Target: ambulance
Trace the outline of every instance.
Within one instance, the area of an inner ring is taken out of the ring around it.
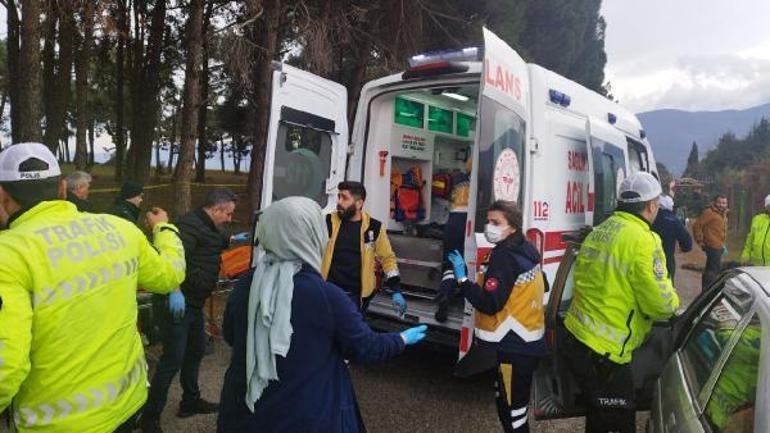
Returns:
[[[483,236],[486,210],[497,199],[517,201],[523,212],[523,229],[527,238],[539,249],[546,278],[552,281],[566,248],[564,236],[603,221],[615,208],[617,187],[626,176],[639,170],[657,174],[652,151],[637,116],[613,101],[540,66],[526,63],[514,50],[486,28],[482,47],[413,56],[408,70],[369,82],[361,89],[352,130],[347,125],[347,93],[345,87],[282,63],[275,66],[268,135],[264,166],[261,208],[287,196],[305,196],[316,200],[328,213],[335,209],[338,182],[345,180],[361,181],[367,189],[366,211],[385,224],[398,260],[403,292],[408,302],[408,312],[400,318],[393,310],[389,297],[382,293],[370,300],[367,315],[373,327],[392,331],[417,322],[430,325],[429,339],[459,348],[461,358],[467,353],[473,338],[473,307],[462,301],[451,305],[444,321],[435,320],[436,296],[442,276],[444,230],[450,206],[446,191],[453,174],[464,172],[470,160],[467,220],[462,230],[469,273],[473,276],[492,246]]]

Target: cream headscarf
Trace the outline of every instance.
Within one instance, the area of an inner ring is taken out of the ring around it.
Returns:
[[[279,380],[276,367],[276,355],[285,357],[289,351],[292,332],[291,321],[291,308],[294,285],[292,279],[305,263],[320,271],[323,252],[328,241],[328,233],[318,204],[312,200],[300,197],[290,197],[271,204],[261,215],[256,230],[256,236],[264,253],[257,263],[249,295],[246,364],[247,388],[245,402],[251,411],[271,380]]]

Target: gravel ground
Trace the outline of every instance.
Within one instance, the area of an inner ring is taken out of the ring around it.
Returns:
[[[363,416],[370,433],[472,432],[476,433],[501,432],[497,417],[492,386],[493,375],[483,375],[468,379],[457,379],[451,373],[455,357],[453,353],[427,346],[418,346],[407,350],[402,356],[387,363],[363,366],[352,366],[351,370]],[[162,421],[165,432],[208,433],[215,431],[216,417],[212,415],[180,419],[175,416],[181,390],[176,381],[172,387],[167,408]],[[201,370],[201,385],[204,398],[218,400],[224,373],[229,361],[229,348],[221,341],[215,341],[212,354],[205,358]],[[683,305],[688,305],[700,291],[700,273],[681,269],[677,272],[676,283]],[[583,431],[583,418],[530,423],[532,433],[562,433]],[[679,254],[678,264],[703,263],[703,254],[697,250],[687,255]],[[647,413],[639,412],[637,416],[637,431],[643,432],[648,417]]]

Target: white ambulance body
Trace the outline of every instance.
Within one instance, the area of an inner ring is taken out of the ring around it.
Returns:
[[[451,305],[446,322],[435,321],[436,305],[434,301],[442,276],[443,227],[449,212],[449,199],[432,193],[432,177],[463,169],[467,157],[473,158],[465,235],[465,256],[471,275],[492,247],[483,237],[486,209],[496,199],[514,200],[522,207],[524,233],[541,250],[545,273],[551,281],[566,247],[561,236],[603,220],[614,207],[617,187],[622,178],[637,170],[656,172],[651,150],[637,117],[616,103],[542,67],[526,64],[511,47],[485,29],[483,61],[463,61],[462,56],[475,54],[475,49],[441,54],[439,60],[425,55],[411,70],[369,82],[362,89],[349,141],[347,136],[345,87],[284,64],[275,72],[262,195],[262,208],[277,200],[294,194],[313,198],[328,212],[335,208],[337,183],[345,179],[362,181],[367,190],[366,211],[385,224],[399,262],[403,289],[409,305],[406,316],[397,318],[386,294],[374,295],[367,312],[372,325],[384,329],[402,329],[406,322],[431,324],[430,339],[458,346],[463,357],[472,342],[473,310],[468,303]],[[404,173],[417,166],[426,182],[420,192],[423,212],[418,221],[397,221],[391,211],[391,175],[394,170]]]

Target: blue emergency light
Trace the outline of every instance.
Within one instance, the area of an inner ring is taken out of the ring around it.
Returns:
[[[569,106],[571,102],[571,97],[564,93],[553,89],[549,89],[549,98],[552,103],[565,107]]]
[[[642,129],[640,129],[640,137],[641,139],[645,139],[646,137],[646,131]]]
[[[617,117],[616,115],[612,113],[608,113],[608,121],[609,123],[614,125],[617,121]]]

